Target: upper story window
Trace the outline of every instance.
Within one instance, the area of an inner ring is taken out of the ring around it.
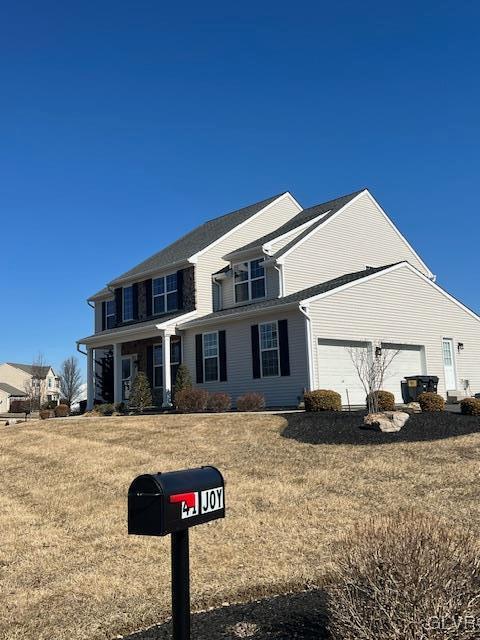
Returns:
[[[123,287],[123,321],[128,321],[134,319],[133,314],[133,286]]]
[[[278,329],[277,322],[272,322],[270,323],[264,323],[259,325],[260,335],[261,369],[262,377],[275,377],[279,375],[279,352]]]
[[[53,384],[52,378],[48,378],[48,388],[52,388]]]
[[[205,382],[209,382],[218,381],[219,375],[219,359],[218,336],[218,332],[212,332],[203,334],[203,352],[204,378]]]
[[[264,298],[266,290],[264,261],[262,258],[234,265],[234,276],[235,298],[236,303],[249,301],[257,299]]]
[[[177,310],[178,306],[177,274],[174,273],[169,275],[156,278],[152,280],[152,287],[153,305],[152,303],[153,314],[159,314]]]
[[[105,328],[110,329],[114,328],[115,324],[115,315],[116,311],[115,304],[115,300],[107,300],[105,306]]]

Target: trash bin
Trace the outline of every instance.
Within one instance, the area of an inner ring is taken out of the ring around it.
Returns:
[[[404,399],[405,403],[417,401],[418,397],[421,393],[428,392],[438,393],[437,392],[439,378],[437,376],[421,375],[415,376],[405,376],[406,383],[402,387]]]

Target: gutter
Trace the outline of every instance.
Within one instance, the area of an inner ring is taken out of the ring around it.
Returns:
[[[201,317],[196,320],[178,326],[179,331],[192,328],[198,326],[212,324],[217,324],[232,320],[247,318],[260,314],[271,313],[275,313],[277,309],[293,308],[297,308],[298,302],[289,302],[284,304],[274,305],[262,308],[257,308],[247,312],[247,311],[223,315],[214,318],[206,319],[206,317]]]
[[[308,312],[309,308],[308,305],[300,303],[298,308],[305,318],[305,332],[307,348],[308,368],[308,381],[307,390],[312,392],[313,388],[313,382],[314,378],[313,367],[313,348],[312,325],[311,318]]]

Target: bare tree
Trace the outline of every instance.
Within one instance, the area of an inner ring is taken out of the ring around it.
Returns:
[[[43,355],[40,351],[34,359],[31,366],[31,377],[24,383],[24,389],[30,401],[31,410],[39,409],[45,392],[46,376],[48,369]]]
[[[70,407],[79,397],[82,384],[82,380],[77,358],[72,356],[63,361],[59,374],[60,389],[63,398]]]
[[[377,346],[373,351],[360,347],[348,347],[347,349],[360,381],[365,391],[367,402],[367,407],[368,413],[377,413],[379,409],[377,392],[382,389],[386,373],[393,361],[400,352],[399,350],[387,349]]]

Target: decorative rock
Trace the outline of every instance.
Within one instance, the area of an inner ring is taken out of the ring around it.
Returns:
[[[419,403],[417,402],[411,402],[406,405],[406,409],[412,412],[413,413],[421,413],[421,408]]]
[[[397,432],[401,429],[410,417],[408,413],[399,411],[387,411],[389,412],[376,413],[367,415],[364,419],[364,424],[371,428],[379,430],[386,433]]]

